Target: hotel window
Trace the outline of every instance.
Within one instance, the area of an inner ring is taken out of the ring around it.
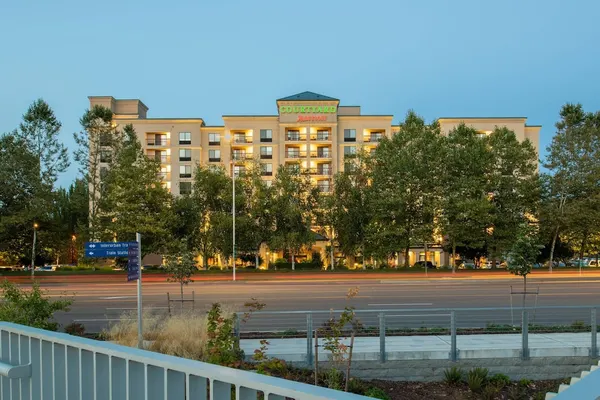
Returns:
[[[315,140],[321,141],[325,141],[330,140],[329,137],[329,131],[327,130],[321,130],[317,131],[317,139]]]
[[[209,133],[209,145],[219,145],[220,143],[220,134],[218,133]]]
[[[344,141],[347,142],[355,142],[356,140],[356,130],[354,129],[344,129]]]
[[[287,140],[292,141],[299,141],[300,139],[300,132],[297,130],[289,130],[287,133]]]
[[[260,132],[260,141],[263,142],[272,142],[272,130],[270,129],[261,129]]]
[[[212,162],[218,162],[221,160],[220,151],[221,150],[209,150],[209,161]]]
[[[192,182],[181,182],[179,183],[180,187],[180,194],[183,195],[191,194],[192,192]]]
[[[192,176],[192,169],[191,165],[180,165],[179,170],[180,168],[180,175],[179,173],[180,178],[191,178]]]
[[[191,143],[191,132],[179,132],[179,144],[182,145],[190,145]]]
[[[344,149],[344,155],[347,156],[351,156],[356,154],[356,146],[345,146]]]
[[[260,158],[263,159],[272,159],[272,150],[273,150],[272,146],[261,146],[260,149]]]
[[[261,164],[261,175],[264,176],[272,176],[273,173],[272,164],[270,163],[266,164]]]
[[[191,150],[189,149],[180,149],[179,152],[179,161],[191,161]]]
[[[101,150],[100,153],[100,162],[103,163],[110,163],[111,161],[111,151],[109,150]]]

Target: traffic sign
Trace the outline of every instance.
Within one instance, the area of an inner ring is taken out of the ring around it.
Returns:
[[[137,242],[134,242],[129,245],[128,250],[128,270],[127,280],[130,281],[134,280],[138,280],[140,276],[139,250],[139,246]]]
[[[100,258],[123,257],[129,257],[128,249],[131,244],[137,242],[85,242],[85,257],[92,258]]]

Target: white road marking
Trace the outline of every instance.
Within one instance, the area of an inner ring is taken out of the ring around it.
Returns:
[[[111,319],[75,319],[74,322],[108,322],[112,321],[131,320],[135,320],[132,318],[115,318]]]
[[[134,298],[137,296],[114,296],[112,297],[100,297],[101,300],[108,300],[123,299]]]
[[[389,304],[368,304],[368,306],[430,306],[434,304],[432,303],[396,303],[392,304],[388,303]]]
[[[384,315],[387,317],[434,317],[445,316],[449,316],[452,314],[401,314],[399,315]]]
[[[137,308],[106,308],[106,310],[137,310]],[[168,309],[168,307],[145,307],[143,308],[147,310],[152,309]]]

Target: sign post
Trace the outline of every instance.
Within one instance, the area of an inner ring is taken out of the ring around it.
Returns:
[[[127,281],[137,280],[137,300],[138,322],[138,348],[143,348],[142,311],[142,280],[141,257],[141,234],[136,233],[136,242],[89,242],[85,243],[85,257],[91,258],[128,257],[127,272]]]

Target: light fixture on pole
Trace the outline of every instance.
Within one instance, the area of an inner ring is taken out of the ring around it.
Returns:
[[[32,280],[34,276],[35,254],[35,250],[37,235],[37,230],[39,226],[36,222],[33,225],[33,231],[34,229],[33,236],[32,254],[31,265],[31,274]]]
[[[233,137],[230,133],[226,133],[225,138],[229,141],[230,149],[230,160],[231,164],[232,184],[232,247],[232,259],[233,277],[233,281],[236,281],[236,240],[235,221],[236,217],[235,212],[235,167],[233,149],[232,147],[233,143]]]

